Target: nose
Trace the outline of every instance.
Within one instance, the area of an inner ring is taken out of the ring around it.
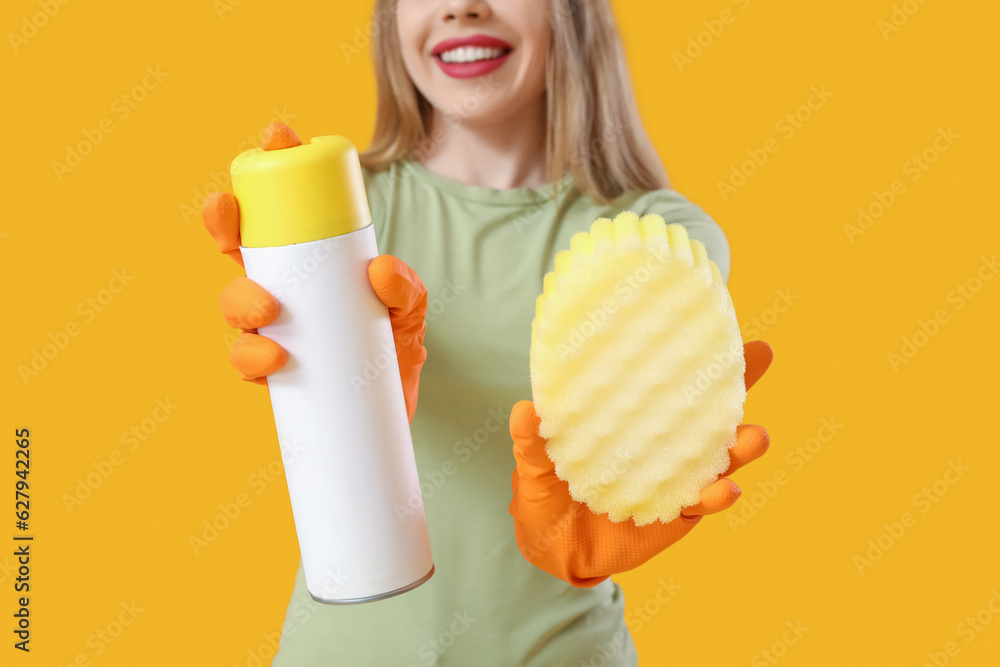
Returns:
[[[441,16],[446,22],[461,21],[464,19],[484,19],[491,15],[491,9],[488,2],[484,0],[447,0],[443,5],[441,12]]]

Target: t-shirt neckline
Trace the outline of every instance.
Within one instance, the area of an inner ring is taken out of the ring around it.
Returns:
[[[539,203],[553,198],[556,193],[556,185],[558,185],[560,193],[565,193],[573,184],[572,173],[568,171],[558,181],[545,184],[537,188],[524,188],[496,189],[480,186],[469,185],[431,171],[420,163],[410,159],[400,159],[397,164],[401,177],[411,175],[428,183],[438,189],[444,190],[459,198],[486,204],[499,205],[510,205],[530,203]]]

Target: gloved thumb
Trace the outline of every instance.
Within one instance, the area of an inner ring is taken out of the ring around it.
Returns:
[[[423,342],[426,330],[427,290],[418,274],[402,260],[391,255],[384,254],[376,257],[369,263],[368,270],[370,283],[377,296],[388,309],[408,418],[411,425],[414,418],[419,391],[419,377],[427,355]]]
[[[395,256],[385,254],[375,257],[370,263],[368,269],[370,283],[379,299],[387,306],[393,325],[394,333],[404,334],[415,339],[415,344],[419,345],[422,341],[426,325],[425,320],[427,309],[427,289],[417,273],[403,261]]]
[[[512,407],[509,420],[509,427],[513,443],[513,452],[516,462],[517,493],[515,498],[519,511],[528,511],[546,517],[553,512],[557,513],[564,508],[551,507],[552,499],[569,495],[556,493],[565,482],[557,477],[554,467],[545,450],[547,440],[538,434],[540,421],[532,401],[523,400],[518,402]]]

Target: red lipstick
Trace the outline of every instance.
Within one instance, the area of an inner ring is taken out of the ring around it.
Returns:
[[[432,51],[432,56],[445,73],[454,78],[472,78],[486,75],[498,68],[506,61],[513,49],[509,43],[489,35],[478,34],[466,37],[446,39],[436,45]],[[441,53],[461,47],[474,47],[490,49],[499,49],[504,51],[498,57],[494,58],[465,63],[446,63],[441,57]]]

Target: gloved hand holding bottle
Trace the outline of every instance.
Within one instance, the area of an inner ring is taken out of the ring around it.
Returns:
[[[391,255],[379,255],[368,267],[369,278],[376,294],[389,310],[396,352],[408,417],[411,424],[416,409],[420,371],[426,358],[426,350],[423,345],[428,292],[416,272],[401,260]],[[283,367],[287,359],[286,352],[276,342],[259,334],[256,328],[272,323],[279,313],[279,302],[259,285],[245,276],[239,276],[223,289],[220,299],[220,308],[228,324],[243,330],[231,350],[230,363],[241,373],[241,379],[259,384],[266,384],[268,375]],[[239,207],[235,196],[229,193],[215,192],[206,197],[202,211],[204,224],[217,243],[221,252],[231,257],[243,267],[244,263],[240,250],[240,226]],[[282,123],[272,123],[265,131],[261,143],[263,150],[277,150],[301,145],[301,141],[291,129]]]

